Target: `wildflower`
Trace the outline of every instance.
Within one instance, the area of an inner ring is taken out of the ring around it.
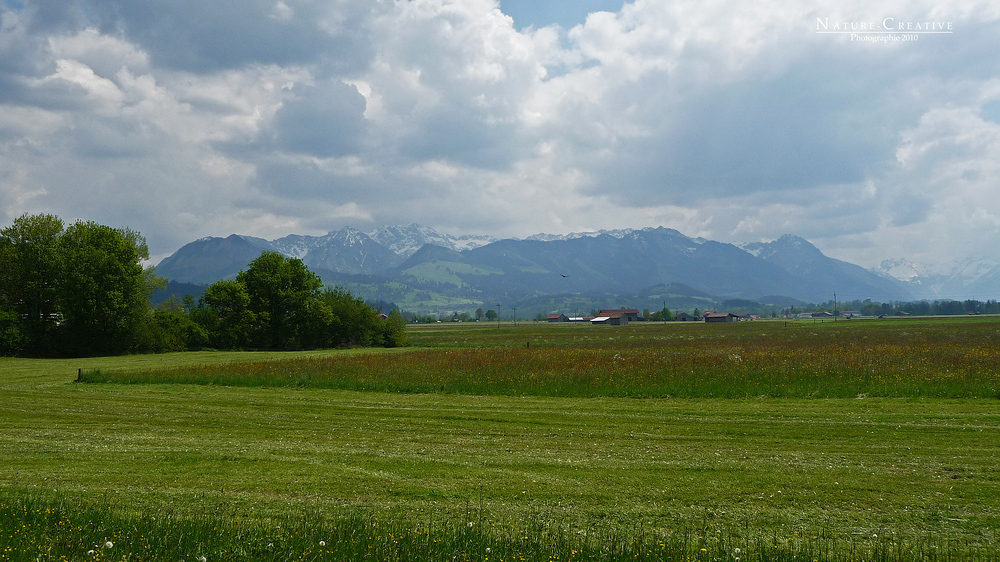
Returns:
[[[112,541],[107,541],[104,546],[105,548],[110,549],[114,547],[114,545]]]
[[[741,554],[741,549],[737,547],[737,548],[734,549],[734,554],[737,555]]]
[[[326,546],[326,542],[322,540],[320,542],[319,540],[319,545],[324,547]]]
[[[468,527],[471,528],[473,527],[473,523],[472,522],[468,522]]]
[[[208,559],[204,556],[200,556],[198,559],[199,562],[206,562],[207,560]]]
[[[92,550],[88,550],[87,553],[88,556],[94,556],[95,554],[95,550],[91,549]]]

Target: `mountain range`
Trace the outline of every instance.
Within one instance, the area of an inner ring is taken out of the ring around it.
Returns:
[[[884,260],[874,271],[884,276],[900,279],[914,295],[921,299],[934,300],[955,300],[974,299],[984,301],[988,299],[997,299],[1000,294],[1000,262],[988,258],[968,259],[959,259],[937,267],[913,263],[906,259]]]
[[[188,244],[157,264],[157,273],[176,282],[206,284],[234,276],[265,249],[301,259],[328,284],[341,285],[366,298],[395,302],[410,310],[436,311],[469,309],[494,303],[551,309],[601,302],[607,306],[654,306],[669,301],[675,307],[709,306],[736,298],[777,305],[838,300],[904,301],[924,298],[928,286],[940,291],[943,281],[915,274],[901,279],[891,273],[911,270],[902,262],[884,265],[886,270],[871,270],[829,257],[803,238],[788,234],[771,242],[757,242],[741,246],[686,236],[676,230],[661,227],[553,235],[538,235],[523,239],[498,239],[491,237],[454,237],[417,224],[398,226],[386,226],[367,233],[350,227],[322,236],[292,235],[273,240],[238,235],[204,238]],[[983,267],[981,275],[966,286],[997,286],[1000,269]]]

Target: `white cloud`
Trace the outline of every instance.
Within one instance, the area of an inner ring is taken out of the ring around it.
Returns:
[[[40,143],[45,136],[59,130],[65,119],[57,113],[36,107],[16,106],[5,106],[3,111],[0,111],[0,130],[5,132],[12,137],[30,144]]]
[[[1000,242],[995,186],[998,175],[1000,100],[995,26],[1000,7],[984,2],[941,3],[896,1],[777,5],[765,2],[635,0],[616,13],[596,12],[575,28],[541,27],[518,31],[493,0],[420,0],[388,2],[298,0],[201,3],[185,0],[120,4],[74,0],[50,11],[0,9],[0,223],[34,209],[133,226],[146,234],[154,253],[163,253],[199,236],[237,232],[264,236],[323,232],[346,223],[421,222],[447,230],[508,235],[664,225],[691,235],[737,242],[798,233],[833,255],[872,265],[887,257],[921,256],[938,261],[959,252],[985,252]],[[867,21],[892,16],[898,19],[953,21],[956,33],[906,44],[872,45],[814,33],[816,17]]]
[[[68,59],[77,61],[93,69],[102,76],[112,76],[122,68],[126,68],[133,72],[145,72],[149,70],[149,56],[132,44],[119,38],[102,34],[95,28],[89,27],[79,32],[66,35],[51,36],[48,40],[52,55],[58,59]]]
[[[0,206],[7,216],[15,218],[28,212],[30,202],[47,194],[45,188],[32,188],[27,186],[27,173],[23,167],[15,167],[9,170],[0,168]]]
[[[286,22],[292,20],[294,16],[294,11],[288,4],[283,1],[279,1],[274,6],[270,16],[275,19]]]
[[[992,255],[1000,233],[1000,198],[996,197],[1000,171],[1000,124],[984,120],[979,116],[977,106],[949,107],[933,108],[922,117],[918,126],[903,132],[901,145],[897,153],[902,169],[898,180],[899,190],[905,190],[898,200],[921,199],[927,202],[926,215],[908,231],[934,232],[934,236],[916,237],[906,243],[912,251],[937,262],[960,255]]]
[[[75,60],[61,59],[56,61],[56,71],[53,75],[46,77],[39,81],[39,85],[43,85],[60,80],[82,87],[86,92],[88,98],[93,101],[99,110],[110,111],[116,109],[124,99],[124,95],[113,81],[97,75],[91,68]]]

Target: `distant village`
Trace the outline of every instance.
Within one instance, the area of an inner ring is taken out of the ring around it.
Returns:
[[[631,322],[660,321],[670,320],[684,322],[734,322],[758,320],[761,316],[745,313],[717,312],[712,309],[696,315],[684,312],[665,318],[658,311],[655,316],[647,317],[641,316],[639,310],[632,308],[622,308],[618,309],[601,309],[596,316],[568,316],[562,313],[554,313],[547,316],[547,322],[588,322],[592,324],[601,324],[618,326],[626,325]],[[793,317],[801,319],[814,319],[835,318],[832,312],[802,312]],[[861,311],[842,311],[837,315],[842,318],[862,317]]]
[[[909,317],[971,315],[1000,315],[1000,301],[993,300],[983,301],[972,300],[960,301],[948,300],[884,303],[854,300],[845,302],[846,309],[838,309],[834,301],[810,306],[813,310],[803,310],[791,307],[780,310],[770,307],[748,313],[744,307],[752,301],[741,301],[733,305],[739,307],[738,312],[710,310],[702,312],[697,308],[673,314],[666,309],[651,311],[647,309],[625,308],[593,310],[589,315],[539,312],[531,318],[537,322],[589,323],[603,325],[626,325],[630,322],[738,322],[764,319],[777,320],[809,320],[821,322],[825,319],[871,319],[891,317]],[[479,308],[474,315],[466,312],[455,312],[451,315],[421,316],[403,312],[404,318],[410,322],[418,323],[482,321],[495,322],[499,320],[498,311]],[[397,307],[394,303],[379,302],[375,309],[392,309]],[[528,317],[517,317],[524,321]]]

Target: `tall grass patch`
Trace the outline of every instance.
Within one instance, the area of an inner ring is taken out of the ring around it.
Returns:
[[[418,347],[403,353],[358,353],[216,365],[211,364],[135,370],[99,369],[84,371],[80,381],[137,384],[195,384],[266,387],[295,387],[414,393],[433,392],[492,395],[730,398],[743,398],[756,396],[838,398],[859,396],[903,397],[1000,398],[1000,323],[994,320],[939,323],[841,322],[839,326],[768,323],[744,325],[682,327],[658,325],[620,328],[604,327],[601,335],[593,328],[527,328],[520,334],[525,343],[516,344],[508,331],[507,344],[481,347]]]

